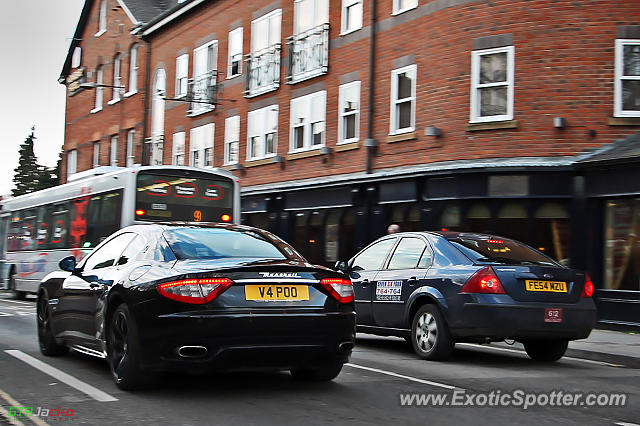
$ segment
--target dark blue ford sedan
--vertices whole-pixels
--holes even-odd
[[[355,293],[357,331],[374,334],[401,336],[410,342],[418,356],[430,360],[441,360],[450,356],[456,342],[487,342],[511,339],[522,342],[529,356],[539,361],[556,361],[564,355],[569,341],[588,337],[596,321],[596,309],[592,297],[594,288],[588,274],[564,267],[541,252],[517,241],[496,236],[470,233],[436,232],[408,232],[388,235],[375,241],[347,262],[338,262],[336,267],[350,275]]]

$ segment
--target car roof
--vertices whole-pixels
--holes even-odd
[[[493,234],[489,234],[470,232],[444,231],[405,231],[407,232],[402,232],[390,234],[387,235],[387,237],[400,236],[417,235],[415,234],[432,235],[442,237],[448,240],[452,240],[460,238],[483,239],[481,240],[488,239],[498,238],[503,239],[510,239],[505,237],[501,237]]]

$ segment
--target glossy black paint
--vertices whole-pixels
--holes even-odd
[[[404,232],[385,236],[373,242],[349,261],[347,270],[354,285],[358,331],[384,335],[409,336],[414,313],[425,304],[436,304],[444,316],[452,336],[457,341],[487,341],[508,339],[521,340],[542,339],[580,339],[588,336],[596,321],[596,309],[592,298],[581,298],[585,280],[584,273],[559,266],[518,265],[484,262],[476,264],[449,242],[459,234],[436,232]],[[428,267],[396,269],[390,268],[391,258],[403,238],[420,238],[433,258]],[[461,294],[460,290],[473,274],[486,266],[492,266],[508,294]],[[392,247],[387,251],[380,268],[376,270],[353,270],[359,256],[376,243],[385,240],[394,240]],[[569,283],[567,294],[525,292],[524,279],[552,279]],[[381,281],[402,287],[398,300],[379,300],[376,290]],[[563,321],[559,323],[544,323],[545,308],[563,308]]]
[[[165,230],[179,225],[151,224],[127,227],[109,237],[75,267],[73,273],[61,271],[50,274],[40,283],[39,298],[46,294],[52,309],[52,329],[58,343],[106,357],[109,317],[121,303],[126,303],[137,327],[142,350],[141,367],[148,370],[184,369],[198,371],[216,369],[290,368],[311,366],[321,363],[344,362],[348,360],[355,337],[355,315],[353,303],[340,303],[326,293],[317,282],[326,277],[346,277],[342,273],[310,264],[293,250],[284,260],[239,259],[191,260],[178,260],[162,235]],[[295,272],[300,279],[309,281],[309,301],[246,301],[244,291],[244,282],[261,283],[266,272]],[[238,282],[209,303],[198,305],[171,300],[161,295],[156,288],[159,283],[206,277],[225,277]],[[143,249],[124,263],[100,269],[84,270],[91,257],[109,242],[129,232],[144,239]],[[201,357],[181,357],[176,350],[181,346],[205,346],[207,354]],[[233,225],[211,225],[230,230],[249,230],[276,238],[255,228]],[[349,343],[348,347],[339,349],[340,343]],[[288,246],[279,239],[276,245]]]

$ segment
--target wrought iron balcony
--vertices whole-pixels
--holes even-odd
[[[277,43],[265,49],[246,55],[245,58],[246,69],[245,74],[245,86],[244,97],[253,97],[277,89],[280,84],[281,50],[281,44]]]
[[[189,102],[188,115],[195,115],[210,111],[214,109],[217,102],[218,93],[217,78],[217,70],[213,70],[209,72],[188,81],[188,85],[187,98]]]
[[[288,54],[287,83],[291,84],[321,75],[326,74],[328,70],[329,42],[329,24],[326,23],[299,34],[292,36],[287,39]]]

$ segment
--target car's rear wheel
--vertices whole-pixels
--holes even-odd
[[[556,361],[563,357],[566,352],[568,345],[568,340],[537,340],[533,341],[527,341],[523,342],[525,350],[531,359],[538,361],[551,362]]]
[[[442,360],[448,358],[451,354],[455,345],[443,316],[437,306],[433,305],[423,305],[415,314],[412,322],[411,335],[411,343],[416,354],[420,357],[426,360]]]
[[[331,363],[316,367],[295,368],[290,370],[293,377],[298,380],[313,381],[329,381],[338,376],[343,366],[342,361],[337,363]]]
[[[37,299],[37,326],[39,347],[42,354],[48,356],[58,356],[66,354],[69,349],[65,346],[57,344],[52,330],[51,321],[52,316],[48,297],[42,292]]]
[[[110,318],[107,345],[108,360],[112,376],[114,382],[120,389],[127,390],[131,390],[143,388],[149,386],[152,382],[152,378],[141,369],[139,365],[141,353],[137,329],[133,318],[128,309],[127,305],[123,303],[118,306]]]
[[[13,298],[19,300],[24,300],[26,297],[26,292],[22,291],[18,291],[16,288],[15,273],[12,273],[10,276],[9,287],[11,291]]]

